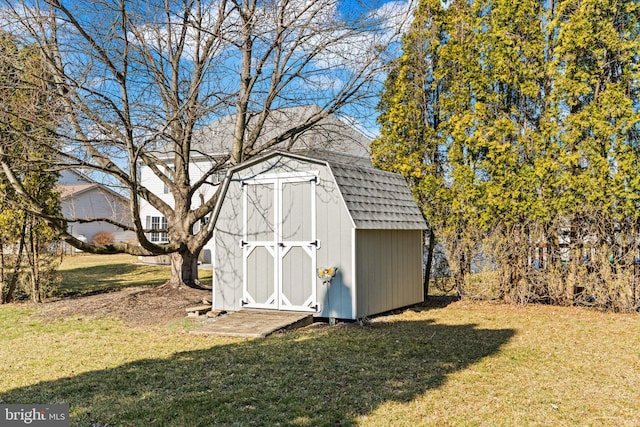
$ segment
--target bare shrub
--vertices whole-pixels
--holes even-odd
[[[108,232],[99,232],[94,235],[92,240],[94,244],[101,245],[110,245],[114,243],[115,241],[114,236],[112,233]]]
[[[486,269],[481,271],[465,275],[464,281],[465,297],[473,299],[487,299],[491,300],[500,298],[499,279],[499,272]]]

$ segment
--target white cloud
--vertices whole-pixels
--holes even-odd
[[[388,27],[386,31],[391,32],[398,29],[402,34],[408,31],[410,27],[414,11],[417,6],[416,2],[412,0],[405,0],[403,1],[393,1],[384,4],[379,8],[372,14],[387,22]]]
[[[374,120],[374,123],[365,124],[363,120],[359,120],[352,116],[344,114],[336,116],[343,122],[357,130],[368,138],[372,140],[378,137],[380,133],[377,125]]]
[[[362,17],[360,22],[350,22],[350,27],[346,29],[338,24],[334,31],[330,31],[328,35],[319,33],[312,38],[309,44],[311,48],[317,48],[324,45],[324,49],[316,61],[320,68],[342,68],[359,69],[363,64],[373,60],[379,55],[380,49],[388,49],[393,47],[394,43],[399,42],[401,36],[409,27],[414,6],[413,0],[397,1],[386,3]]]
[[[326,75],[311,75],[305,80],[307,87],[311,90],[324,91],[335,90],[341,87],[344,82],[339,78],[334,76]]]
[[[182,37],[181,33],[184,31],[185,42],[183,55],[185,59],[194,60],[197,52],[201,52],[207,39],[211,35],[208,31],[213,31],[219,24],[228,36],[227,40],[232,38],[239,25],[239,18],[237,13],[231,13],[228,5],[226,13],[222,13],[225,22],[219,22],[219,10],[221,5],[219,0],[213,0],[209,3],[204,3],[201,8],[201,16],[196,16],[194,10],[185,24],[182,16],[176,14],[167,24],[151,20],[147,23],[145,17],[141,15],[139,25],[128,33],[127,37],[130,42],[153,48],[157,53],[165,55],[169,53],[169,49],[175,49],[178,40]],[[229,43],[217,37],[214,47],[220,52]]]

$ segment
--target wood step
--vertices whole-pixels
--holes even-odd
[[[188,317],[196,317],[205,314],[213,309],[211,305],[203,305],[205,304],[191,307],[185,309]]]

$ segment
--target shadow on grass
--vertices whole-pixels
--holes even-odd
[[[376,323],[367,326],[346,325],[335,327],[319,327],[267,338],[215,346],[208,349],[178,353],[167,359],[146,359],[113,368],[11,390],[0,397],[4,403],[67,403],[71,405],[72,425],[145,425],[188,426],[233,425],[354,425],[357,416],[369,414],[386,401],[408,402],[426,391],[440,387],[449,375],[497,352],[515,333],[512,329],[491,330],[478,328],[474,325],[443,325],[425,321]]]
[[[429,295],[429,297],[422,303],[416,306],[415,307],[415,311],[423,311],[431,309],[435,309],[444,308],[453,303],[460,301],[460,297],[457,295]]]
[[[169,272],[166,267],[151,266],[126,263],[108,264],[97,266],[85,266],[61,271],[62,277],[62,282],[53,296],[60,297],[85,296],[119,290],[131,287],[144,286],[158,286],[164,283],[169,277]]]

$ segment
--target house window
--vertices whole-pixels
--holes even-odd
[[[211,184],[216,186],[222,183],[225,177],[226,177],[227,171],[226,169],[221,169],[212,174],[208,181]]]
[[[195,223],[193,229],[193,233],[196,234],[199,232],[208,224],[209,220],[209,216],[206,216],[202,218],[197,222]]]
[[[146,216],[147,229],[154,230],[160,230],[158,231],[152,231],[148,233],[148,237],[151,242],[158,243],[167,243],[169,240],[167,231],[168,225],[167,221],[165,217],[155,216]]]
[[[171,180],[175,180],[174,171],[174,166],[170,165],[165,168],[166,174]],[[172,192],[168,184],[163,182],[163,194],[169,194]]]

